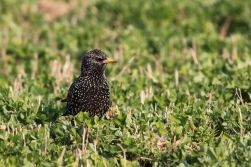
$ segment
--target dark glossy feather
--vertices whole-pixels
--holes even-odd
[[[67,99],[62,100],[62,102],[67,102],[66,112],[61,116],[76,115],[81,111],[88,112],[90,116],[96,116],[102,117],[108,110],[110,106],[110,93],[108,84],[104,74],[104,70],[106,65],[102,62],[107,58],[104,52],[99,50],[95,49],[86,54],[83,59],[81,69],[81,74],[71,85],[68,92]]]

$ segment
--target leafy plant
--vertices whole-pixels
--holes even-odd
[[[128,1],[122,5],[120,1],[82,1],[78,0],[66,1],[33,1],[1,0],[0,5],[0,108],[0,166],[148,166],[249,166],[251,159],[251,146],[250,77],[251,73],[250,62],[250,14],[251,2],[245,1],[216,0],[212,1],[149,1]],[[111,91],[112,107],[103,119],[90,118],[87,113],[81,113],[74,118],[78,126],[71,126],[72,117],[59,117],[65,111],[65,105],[59,101],[66,97],[68,89],[74,78],[78,77],[83,54],[94,48],[99,48],[118,61],[117,64],[107,66],[106,73]]]

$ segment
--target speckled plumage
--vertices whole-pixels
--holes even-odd
[[[67,102],[67,107],[65,112],[62,116],[73,115],[77,115],[81,111],[88,112],[90,116],[95,116],[102,117],[108,110],[110,106],[110,93],[109,88],[106,77],[105,78],[104,71],[107,63],[113,63],[117,61],[107,58],[106,54],[100,50],[95,49],[86,53],[82,61],[81,70],[81,74],[71,85],[69,89],[67,99],[64,101]]]

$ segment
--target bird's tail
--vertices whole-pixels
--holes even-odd
[[[67,102],[67,97],[66,99],[62,99],[61,102]]]
[[[69,115],[67,111],[66,111],[60,116],[68,116]]]
[[[69,115],[67,111],[67,110],[60,116],[65,116]],[[62,99],[61,102],[67,102],[67,97],[66,99]]]

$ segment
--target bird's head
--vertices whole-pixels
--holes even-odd
[[[81,71],[82,73],[87,71],[90,72],[97,72],[101,74],[103,74],[107,63],[114,63],[118,61],[106,57],[108,56],[102,51],[97,49],[93,49],[85,54],[82,61]]]

